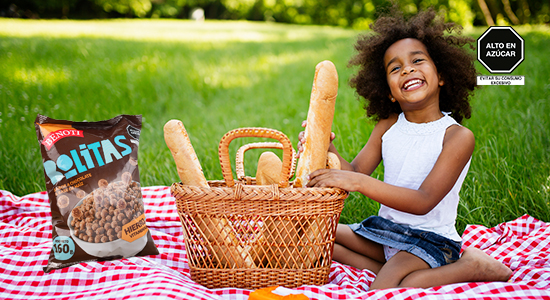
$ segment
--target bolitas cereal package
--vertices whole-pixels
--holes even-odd
[[[63,120],[55,120],[39,114],[35,121],[36,131],[42,154],[46,186],[50,202],[53,228],[52,236],[53,244],[48,263],[44,270],[46,272],[87,261],[96,261],[116,259],[124,257],[154,255],[159,253],[147,228],[138,169],[138,149],[141,126],[141,116],[121,115],[109,120],[94,122],[75,122]]]

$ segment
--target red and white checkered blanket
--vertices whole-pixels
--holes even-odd
[[[247,299],[251,291],[242,289],[230,288],[212,290],[195,283],[190,278],[180,221],[175,208],[175,202],[168,187],[143,187],[143,196],[146,209],[147,223],[160,254],[153,256],[137,257],[112,261],[83,263],[45,274],[42,268],[46,265],[52,245],[52,229],[50,209],[47,194],[43,192],[20,197],[15,196],[9,192],[0,190],[0,299],[76,299],[80,298],[117,299]],[[474,246],[482,249],[511,268],[514,272],[510,282],[465,283],[442,286],[427,289],[407,288],[367,291],[375,276],[369,271],[357,269],[334,262],[331,269],[329,283],[322,286],[304,286],[296,288],[311,299],[457,299],[550,299],[550,223],[546,223],[525,215],[515,220],[490,228],[478,225],[469,226],[464,233],[464,247]]]

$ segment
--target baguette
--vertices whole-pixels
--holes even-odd
[[[255,265],[247,250],[238,244],[238,240],[228,221],[224,218],[209,218],[207,217],[200,220],[196,220],[201,233],[208,241],[209,250],[215,262],[225,268],[254,267]],[[164,127],[164,135],[165,141],[172,154],[175,161],[179,177],[182,184],[206,188],[210,188],[202,170],[200,163],[192,145],[186,130],[182,122],[178,120],[169,120]]]
[[[302,266],[304,268],[310,268],[314,267],[316,263],[321,263],[320,260],[324,258],[320,256],[323,252],[323,248],[318,244],[323,242],[324,238],[323,233],[327,233],[326,223],[324,218],[319,217],[314,219],[314,223],[308,225],[304,225],[304,235],[307,240],[312,245],[309,247],[303,247],[301,251],[301,256],[307,258]],[[341,164],[339,159],[337,155],[332,152],[328,152],[327,156],[326,169],[341,169]]]
[[[335,104],[338,88],[338,77],[336,69],[333,63],[329,61],[323,61],[317,65],[310,99],[310,103],[307,118],[307,125],[305,129],[305,142],[303,145],[304,150],[301,154],[298,162],[294,187],[305,187],[307,183],[307,176],[315,170],[326,168],[328,149],[330,145],[330,140],[331,130],[334,114]]]
[[[305,258],[302,265],[302,268],[312,268],[316,266],[324,258],[322,257],[323,251],[324,243],[326,239],[326,234],[328,230],[326,221],[326,217],[319,217],[310,219],[311,224],[303,226],[306,228],[302,237],[309,245],[309,246],[301,248],[300,255]]]
[[[262,240],[263,247],[258,248],[259,253],[272,258],[281,257],[275,260],[271,259],[267,261],[277,261],[278,265],[269,267],[293,269],[299,267],[295,260],[299,258],[298,241],[298,234],[299,226],[298,221],[289,218],[272,216],[264,221]],[[256,174],[256,185],[266,185],[279,184],[281,175],[282,162],[276,154],[270,151],[261,153]]]
[[[256,185],[270,185],[279,183],[281,179],[282,162],[280,158],[274,153],[270,151],[266,151],[261,154],[258,163],[256,175]]]
[[[258,163],[256,174],[256,185],[266,185],[279,184],[281,175],[282,162],[276,154],[270,151],[261,153]],[[255,250],[257,258],[255,262],[259,265],[264,265],[269,261],[265,259],[273,256],[269,241],[269,237],[274,234],[273,230],[275,221],[270,218],[265,220],[261,231],[262,233],[255,242],[256,245]]]
[[[178,120],[169,120],[164,127],[164,135],[165,141],[172,154],[175,161],[179,178],[184,185],[188,185],[204,187],[209,187],[206,179],[203,173],[202,168],[190,140],[186,130],[182,122]]]
[[[295,269],[300,267],[300,250],[299,241],[300,221],[287,216],[272,216],[271,219],[267,220],[264,225],[264,239],[269,242],[265,250],[265,254],[274,265],[270,266],[274,268]]]
[[[340,161],[338,157],[335,153],[331,152],[328,152],[327,157],[327,169],[341,169],[341,165]]]
[[[198,225],[203,234],[208,240],[209,247],[215,264],[222,268],[253,268],[257,266],[250,255],[250,246],[241,246],[238,239],[235,235],[233,229],[227,220],[223,218],[206,218]]]

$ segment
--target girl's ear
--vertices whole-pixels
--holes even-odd
[[[391,94],[388,96],[391,102],[395,102],[396,100]]]
[[[443,86],[445,83],[445,82],[442,75],[440,74],[438,74],[439,80],[439,86]]]

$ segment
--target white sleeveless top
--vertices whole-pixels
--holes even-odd
[[[397,121],[382,137],[382,157],[384,165],[384,182],[398,186],[417,190],[432,169],[442,150],[444,136],[448,127],[457,123],[448,113],[444,113],[444,117],[430,123],[413,123],[406,120],[405,115],[401,112]],[[455,227],[460,190],[470,165],[471,157],[452,189],[441,201],[438,205],[425,215],[416,215],[403,212],[381,205],[378,215],[396,223],[410,226],[411,228],[434,232],[455,241],[460,242],[461,238]]]

